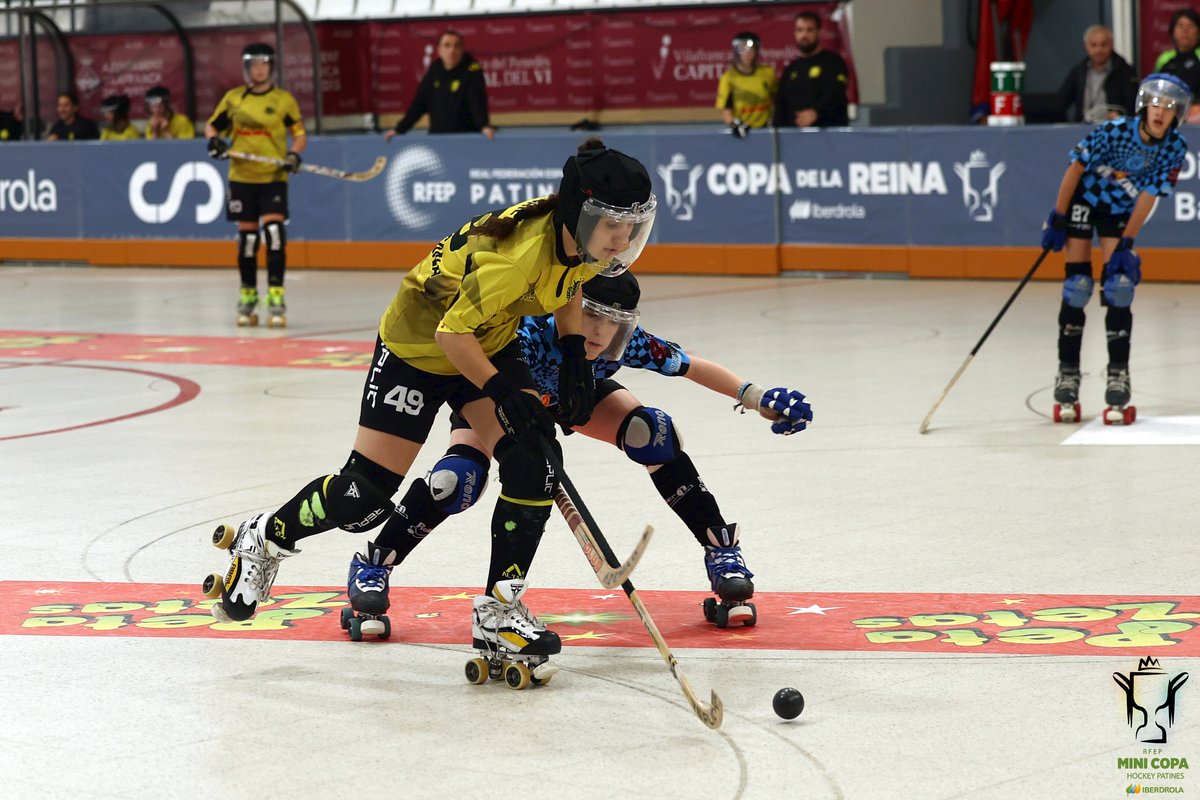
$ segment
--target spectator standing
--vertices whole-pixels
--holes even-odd
[[[57,98],[56,110],[59,118],[50,129],[47,137],[47,141],[55,141],[96,140],[100,138],[100,131],[95,121],[81,116],[79,112],[79,102],[78,97],[74,91],[68,90],[59,94]]]
[[[845,126],[849,124],[847,92],[848,68],[842,56],[820,48],[821,19],[814,11],[800,11],[794,19],[794,37],[801,56],[788,64],[781,76],[775,110],[775,126],[780,127],[816,127]]]
[[[732,128],[735,135],[744,136],[748,129],[765,127],[772,120],[772,107],[777,85],[776,75],[772,68],[758,63],[761,50],[760,36],[752,32],[741,32],[732,39],[733,57],[730,67],[721,75],[718,86],[715,105],[722,110],[723,122]]]
[[[1084,41],[1087,57],[1069,71],[1057,93],[1059,108],[1064,109],[1066,121],[1098,124],[1118,117],[1132,115],[1138,87],[1138,74],[1124,58],[1114,52],[1112,31],[1104,25],[1091,25],[1084,33]]]
[[[1200,86],[1200,14],[1190,8],[1183,8],[1173,14],[1169,29],[1174,48],[1160,54],[1156,60],[1154,71],[1175,75],[1183,80],[1195,94]],[[1197,121],[1194,113],[1190,121]]]
[[[384,135],[385,141],[408,132],[423,115],[429,114],[429,133],[481,132],[489,139],[493,138],[496,129],[490,125],[483,68],[474,57],[464,51],[464,38],[457,31],[447,30],[440,36],[437,47],[438,59],[432,62],[418,87],[415,97],[404,116]]]
[[[141,139],[141,135],[131,123],[129,118],[131,103],[127,95],[122,94],[108,96],[102,101],[101,112],[106,126],[101,132],[100,139],[106,141],[125,141]]]
[[[148,117],[145,133],[145,139],[189,139],[195,137],[194,122],[186,115],[175,111],[171,104],[169,88],[160,85],[147,90],[144,96]]]

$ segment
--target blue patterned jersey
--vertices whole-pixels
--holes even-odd
[[[1070,162],[1079,162],[1085,169],[1078,192],[1084,201],[1097,210],[1116,216],[1130,213],[1138,196],[1143,192],[1158,196],[1167,196],[1172,193],[1187,151],[1186,142],[1176,129],[1170,130],[1160,142],[1145,144],[1138,133],[1139,117],[1122,117],[1105,123],[1094,129],[1070,151]]]
[[[669,376],[684,376],[690,365],[690,358],[679,345],[652,335],[638,325],[619,362],[599,359],[593,362],[595,376],[598,381],[612,376],[623,366],[638,369],[647,369]],[[557,405],[558,378],[563,356],[557,342],[558,337],[553,315],[537,317],[524,317],[518,331],[518,339],[540,392],[551,397],[551,405]]]

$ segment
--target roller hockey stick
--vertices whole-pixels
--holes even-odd
[[[629,577],[638,564],[648,545],[653,532],[652,526],[647,525],[638,543],[627,559],[618,566],[610,566],[606,560],[592,530],[598,529],[587,510],[576,505],[560,485],[554,496],[554,500],[596,574],[601,585],[607,589],[618,589]]]
[[[664,639],[637,594],[636,590],[627,578],[621,585],[660,654],[668,666],[696,716],[710,729],[719,729],[723,719],[723,704],[714,690],[710,690],[710,702],[706,703],[697,696]],[[540,442],[544,456],[560,478],[560,491],[583,513],[585,523],[591,519],[571,480],[566,474],[561,461],[545,441]],[[597,527],[592,522],[590,531],[592,535],[591,543],[595,544],[609,566],[615,569],[621,568],[614,553]],[[584,551],[599,576],[601,571],[594,562],[588,547],[584,545]],[[585,543],[577,534],[581,547]]]
[[[346,171],[336,168],[305,163],[300,164],[299,171],[347,181],[358,182],[368,181],[377,176],[382,172],[387,162],[387,156],[379,156],[368,170],[357,172]],[[231,150],[227,152],[230,157],[242,160],[285,166],[289,163],[282,159],[250,153],[245,153]]]
[[[1049,252],[1049,248],[1043,248],[1042,252],[1008,299],[995,318],[949,382],[922,422],[919,431],[922,435],[927,432],[934,414],[985,342],[993,330],[1031,278]]]

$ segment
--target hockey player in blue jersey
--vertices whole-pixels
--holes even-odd
[[[1095,286],[1090,259],[1094,233],[1099,235],[1104,265],[1101,277],[1101,304],[1107,308],[1105,319],[1108,353],[1105,423],[1133,423],[1137,409],[1129,404],[1131,393],[1129,363],[1133,297],[1141,276],[1141,262],[1133,243],[1159,198],[1171,195],[1188,148],[1177,127],[1186,119],[1192,98],[1191,89],[1177,76],[1157,72],[1145,78],[1138,88],[1134,116],[1115,119],[1098,126],[1072,149],[1068,166],[1042,234],[1042,247],[1059,253],[1065,247],[1065,279],[1059,317],[1058,357],[1059,367],[1054,390],[1054,421],[1079,421],[1080,354],[1086,307]]]
[[[622,367],[651,370],[666,376],[680,376],[737,401],[734,409],[756,411],[770,421],[773,433],[787,435],[803,431],[812,419],[812,409],[802,393],[785,388],[767,389],[745,380],[715,362],[689,355],[678,345],[647,332],[638,324],[640,289],[632,273],[594,279],[584,285],[584,346],[595,376],[596,402],[591,419],[572,430],[619,447],[629,459],[645,466],[656,489],[704,549],[704,562],[714,597],[705,601],[705,617],[719,626],[755,624],[752,574],[742,557],[738,524],[726,520],[685,450],[675,422],[667,412],[643,405],[630,391],[611,378]],[[424,480],[414,480],[394,513],[406,519],[406,525],[387,525],[363,555],[356,554],[349,573],[348,592],[355,611],[376,615],[387,609],[388,574],[441,522],[477,503],[486,483],[490,457],[479,439],[461,418],[452,417],[451,446]],[[526,317],[517,333],[525,358],[552,411],[556,407],[560,372],[567,362],[552,317]]]

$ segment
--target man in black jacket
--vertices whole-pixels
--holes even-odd
[[[1138,86],[1138,75],[1132,66],[1119,55],[1113,52],[1113,36],[1110,29],[1102,25],[1092,25],[1083,33],[1087,57],[1070,70],[1057,93],[1058,106],[1064,111],[1066,121],[1099,124],[1118,117],[1132,115]]]
[[[465,53],[462,34],[448,29],[440,36],[437,48],[438,59],[431,63],[419,86],[415,97],[404,116],[385,135],[385,140],[390,140],[394,135],[406,133],[424,114],[429,113],[429,133],[481,132],[491,140],[496,130],[489,123],[485,82],[482,67],[470,54]]]
[[[814,127],[845,126],[849,124],[847,92],[848,68],[843,58],[835,53],[823,50],[819,43],[821,22],[820,17],[813,11],[800,11],[794,19],[794,36],[801,56],[786,66],[779,80],[774,120],[775,127]]]

